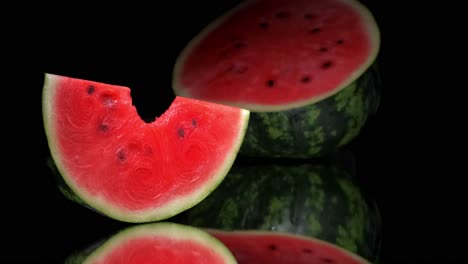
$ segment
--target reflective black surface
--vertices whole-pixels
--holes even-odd
[[[167,108],[174,97],[170,88],[173,63],[180,50],[200,29],[237,1],[174,1],[169,4],[156,3],[140,6],[119,5],[117,11],[88,6],[58,7],[57,11],[52,11],[52,5],[42,5],[45,11],[37,18],[16,29],[14,35],[19,44],[10,55],[16,58],[13,68],[16,73],[12,85],[2,88],[15,94],[4,114],[6,157],[2,174],[5,183],[2,187],[2,224],[4,245],[0,254],[0,260],[36,263],[61,263],[68,255],[129,225],[108,218],[67,200],[61,195],[47,166],[48,148],[42,123],[41,98],[44,71],[52,73],[123,85],[131,87],[133,100],[141,116],[158,116]],[[363,189],[377,200],[383,221],[382,263],[401,263],[412,261],[459,260],[463,258],[466,233],[466,224],[460,214],[466,212],[465,197],[458,189],[464,185],[446,184],[443,179],[456,175],[464,176],[463,172],[455,173],[451,167],[441,165],[435,155],[449,156],[435,150],[437,135],[420,139],[444,119],[442,115],[430,121],[421,105],[415,106],[417,87],[391,83],[392,75],[387,73],[389,43],[394,35],[386,35],[387,25],[383,25],[384,11],[382,1],[366,0],[380,25],[383,38],[380,60],[384,84],[382,101],[376,116],[370,119],[361,133],[348,148],[355,154],[357,175]]]

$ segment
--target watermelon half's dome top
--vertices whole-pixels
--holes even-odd
[[[66,195],[105,215],[122,221],[133,222],[141,222],[154,221],[170,217],[196,204],[209,194],[222,180],[234,161],[243,138],[248,123],[249,111],[243,109],[180,97],[176,97],[166,112],[151,123],[143,122],[132,103],[129,88],[121,86],[50,74],[45,74],[43,93],[43,119],[51,155],[65,186],[69,191]]]
[[[174,68],[173,85],[176,94],[245,108],[255,112],[267,112],[285,110],[311,104],[335,94],[359,78],[371,65],[376,59],[380,45],[380,35],[378,27],[371,12],[356,0],[260,0],[258,1],[245,1],[214,21],[192,40],[181,53]]]

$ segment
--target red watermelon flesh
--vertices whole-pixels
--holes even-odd
[[[231,251],[239,264],[255,264],[259,263],[278,264],[369,264],[368,261],[333,244],[316,239],[294,235],[270,231],[223,231],[212,229],[208,229],[209,233],[225,244],[227,248]]]
[[[176,97],[169,109],[152,123],[146,123],[141,119],[132,103],[130,88],[56,75],[47,74],[44,85],[43,102],[44,122],[51,152],[58,169],[69,187],[82,201],[101,212],[116,219],[132,222],[141,222],[166,218],[194,205],[211,192],[224,177],[234,160],[244,135],[248,120],[248,111],[241,109],[180,97]]]
[[[180,264],[211,263],[215,264],[224,262],[220,257],[216,255],[209,249],[191,241],[174,241],[168,238],[138,238],[126,242],[114,249],[112,255],[108,257],[105,261],[97,261],[96,263],[116,263],[163,263]]]
[[[89,255],[84,257],[83,263],[90,264],[141,264],[145,263],[149,264],[153,263],[178,264],[198,264],[202,263],[219,264],[235,264],[236,260],[226,247],[218,240],[202,230],[188,226],[181,225],[167,222],[159,222],[157,223],[147,224],[131,227],[112,237],[96,249]]]
[[[246,1],[212,23],[193,39],[181,53],[175,65],[173,83],[175,94],[244,107],[253,111],[277,111],[318,101],[339,91],[355,80],[370,66],[377,56],[380,41],[378,28],[370,12],[358,2],[353,0],[261,0],[257,1]]]

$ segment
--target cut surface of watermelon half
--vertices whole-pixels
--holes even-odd
[[[376,59],[380,46],[380,31],[370,11],[357,0],[264,0],[252,1],[246,0],[213,21],[189,42],[179,55],[174,68],[173,85],[176,94],[243,107],[255,112],[270,112],[302,107],[321,100],[335,94],[348,86],[364,73]]]
[[[234,161],[245,134],[249,118],[249,110],[176,96],[169,109],[149,124],[141,119],[132,103],[129,87],[115,85],[46,73],[43,90],[43,121],[52,158],[64,183],[60,190],[65,190],[68,197],[114,219],[129,222],[146,222],[159,220],[171,217],[193,206],[205,198],[224,178]]]

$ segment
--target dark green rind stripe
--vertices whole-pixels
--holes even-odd
[[[333,167],[305,164],[296,166],[281,166],[273,165],[233,167],[223,183],[214,192],[198,205],[183,213],[185,218],[180,218],[184,223],[200,227],[215,228],[225,230],[244,230],[249,229],[278,231],[315,237],[333,243],[373,261],[377,260],[380,241],[375,241],[376,233],[380,232],[368,204],[359,189],[346,172]]]
[[[360,132],[369,117],[377,111],[380,102],[381,90],[381,82],[377,65],[375,62],[369,69],[354,82],[335,95],[311,105],[278,112],[251,112],[249,126],[242,146],[238,155],[254,157],[279,157],[300,158],[317,157],[331,152],[342,146],[351,142]]]

